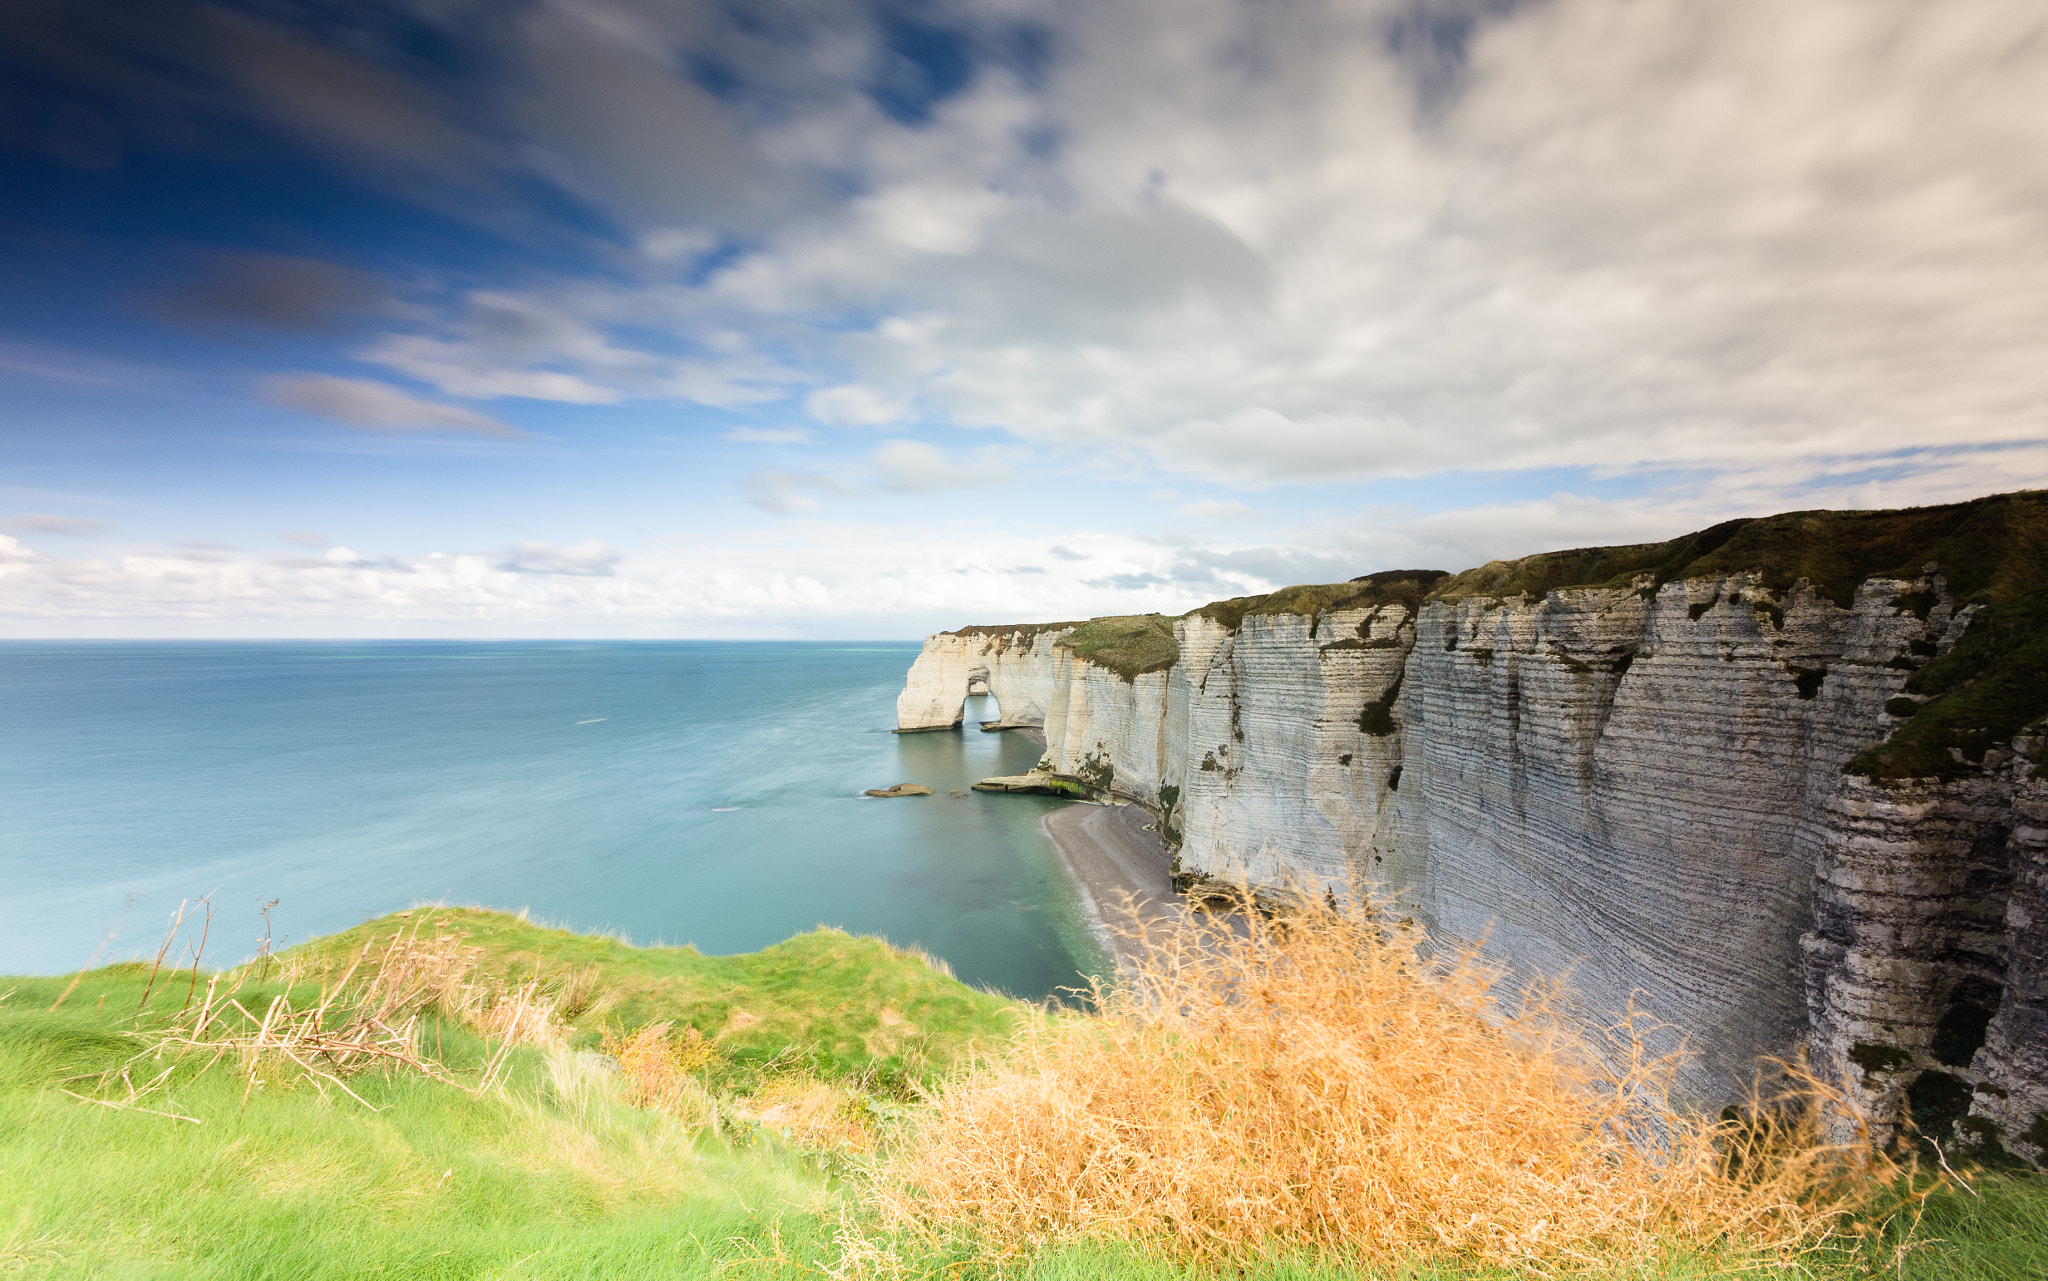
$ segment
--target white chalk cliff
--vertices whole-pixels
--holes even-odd
[[[2035,494],[1902,513],[1806,513],[1726,526],[1653,547],[1552,554],[1451,576],[1401,573],[1217,604],[1171,621],[1173,653],[1146,663],[1097,642],[1098,623],[965,630],[929,638],[898,704],[902,730],[951,727],[977,676],[999,700],[1005,725],[1043,725],[1050,770],[1153,807],[1183,877],[1345,892],[1352,884],[1387,887],[1444,942],[1473,941],[1524,972],[1565,973],[1590,1010],[1640,1009],[1684,1035],[1699,1056],[1684,1083],[1703,1104],[1729,1099],[1757,1056],[1805,1049],[1883,1121],[1911,1112],[1926,1132],[2048,1159],[2048,785],[2037,724],[1991,743],[1937,748],[1920,774],[1870,755],[1934,700],[1907,690],[1917,670],[1953,651],[1982,610],[2036,608],[2048,501]]]

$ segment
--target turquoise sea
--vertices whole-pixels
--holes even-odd
[[[101,960],[151,954],[180,899],[210,894],[217,909],[208,961],[229,964],[254,951],[268,899],[275,934],[287,944],[424,900],[530,909],[536,920],[721,953],[756,949],[823,922],[923,947],[948,960],[963,980],[1038,998],[1102,964],[1039,820],[1056,800],[969,792],[976,778],[1029,769],[1040,749],[1016,735],[958,732],[893,735],[895,697],[918,647],[911,643],[649,642],[7,642],[0,646],[0,871],[6,887],[0,973],[58,972],[85,964],[112,931]],[[874,800],[859,793],[905,780],[935,787],[934,797]],[[966,724],[995,713],[986,700],[973,700]]]

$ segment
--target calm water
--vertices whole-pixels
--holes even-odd
[[[1054,800],[967,792],[977,778],[1029,769],[1039,749],[1014,734],[887,732],[915,644],[662,642],[0,643],[0,872],[7,890],[0,973],[55,972],[83,964],[112,929],[108,958],[153,951],[179,899],[212,892],[218,911],[210,959],[234,962],[254,949],[259,901],[276,898],[275,931],[296,941],[427,899],[531,909],[539,920],[722,952],[756,949],[822,922],[923,946],[948,960],[964,980],[1038,997],[1100,963],[1039,820]],[[934,786],[932,798],[869,800],[858,793],[903,780]]]

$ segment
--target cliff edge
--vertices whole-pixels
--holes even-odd
[[[1548,553],[1461,572],[1398,571],[1211,604],[1188,614],[966,629],[929,637],[898,702],[900,730],[955,726],[970,683],[996,695],[1005,725],[1042,725],[1053,772],[1141,801],[1157,814],[1181,875],[1344,893],[1353,885],[1387,886],[1444,943],[1476,941],[1519,972],[1564,973],[1591,1011],[1644,1010],[1699,1052],[1684,1084],[1706,1105],[1730,1099],[1757,1056],[1809,1050],[1817,1067],[1889,1123],[1910,1115],[1927,1135],[2039,1162],[2048,1157],[2048,654],[2048,493],[2020,493],[1901,512],[1797,512],[1726,523],[1662,543]]]

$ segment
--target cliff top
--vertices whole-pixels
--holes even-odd
[[[1178,650],[1171,619],[1155,614],[1098,618],[1081,625],[1069,636],[1055,643],[1060,647],[1071,649],[1077,658],[1110,669],[1128,682],[1145,673],[1167,670],[1177,662]]]
[[[1291,614],[1314,616],[1343,609],[1368,608],[1393,603],[1403,604],[1415,612],[1439,582],[1452,576],[1445,570],[1394,570],[1370,574],[1344,583],[1287,587],[1268,594],[1235,598],[1205,605],[1184,615],[1208,617],[1235,631],[1247,616]]]
[[[1000,625],[971,625],[938,634],[950,636],[989,636],[1005,634],[1019,634],[1032,635],[1082,627],[1086,620]]]
[[[1781,593],[1804,577],[1819,594],[1847,608],[1858,585],[1872,577],[1919,578],[1928,562],[1936,562],[1958,604],[2001,601],[2048,584],[2048,491],[2024,491],[1946,505],[1879,511],[1805,511],[1729,521],[1661,543],[1575,549],[1488,563],[1437,585],[1430,598],[1536,596],[1571,587],[1627,587],[1638,575],[1653,574],[1656,582],[1760,570],[1769,589]]]

